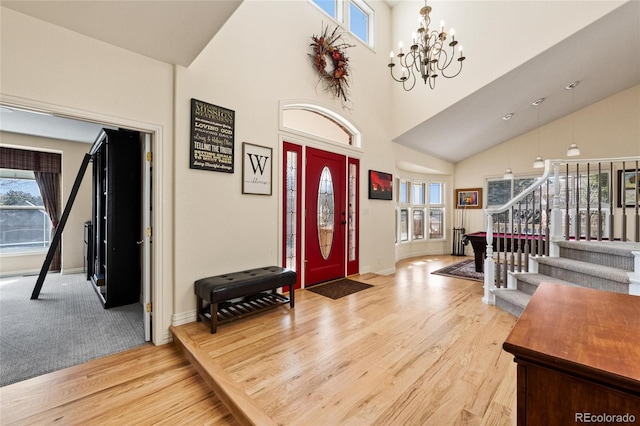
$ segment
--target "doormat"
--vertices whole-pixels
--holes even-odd
[[[359,282],[344,278],[324,284],[319,285],[307,288],[305,289],[307,290],[335,300],[374,286],[372,285]]]
[[[453,264],[439,270],[432,272],[432,274],[441,275],[472,280],[484,282],[484,272],[476,272],[475,267],[475,263],[474,259],[468,259],[454,264]]]

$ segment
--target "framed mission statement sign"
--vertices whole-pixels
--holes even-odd
[[[191,98],[191,127],[190,150],[190,168],[231,173],[234,173],[234,134],[235,112],[231,110]]]

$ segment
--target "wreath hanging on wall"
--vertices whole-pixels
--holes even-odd
[[[324,82],[325,88],[335,96],[340,98],[343,104],[348,101],[349,95],[349,79],[350,72],[348,59],[345,53],[346,49],[355,46],[348,44],[341,40],[342,34],[338,32],[338,26],[329,35],[329,29],[326,25],[319,36],[314,35],[311,37],[313,41],[310,45],[313,49],[313,54],[309,54],[313,61],[315,67],[320,76],[320,81]]]

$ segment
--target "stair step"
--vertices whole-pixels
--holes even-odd
[[[517,317],[521,315],[531,297],[542,282],[549,282],[563,285],[583,287],[619,293],[640,294],[640,288],[633,279],[635,257],[632,252],[640,250],[640,243],[635,242],[607,241],[557,241],[560,251],[560,257],[538,256],[532,256],[533,260],[538,263],[538,273],[528,272],[509,272],[516,280],[516,289],[497,288],[492,291],[495,298],[495,305]]]
[[[606,280],[619,282],[620,283],[629,283],[628,271],[620,269],[597,264],[590,263],[582,261],[557,257],[543,257],[536,260],[540,263],[538,264],[548,265],[557,268],[575,272],[586,275],[602,278]]]
[[[597,264],[624,270],[629,271],[633,271],[634,267],[634,256],[631,251],[640,251],[640,243],[633,242],[609,241],[588,241],[558,241],[557,243],[560,248],[560,257],[570,259],[586,262],[592,264]]]
[[[517,281],[517,289],[531,295],[536,290],[540,283],[544,282],[548,282],[565,285],[572,286],[583,287],[578,284],[551,276],[538,273],[517,272],[513,274]]]
[[[495,297],[495,303],[497,307],[506,311],[519,318],[531,298],[531,295],[515,289],[494,289],[493,293]]]

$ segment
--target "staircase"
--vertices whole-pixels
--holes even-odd
[[[509,288],[496,288],[492,290],[495,297],[495,305],[517,317],[521,315],[531,297],[541,282],[550,282],[573,286],[579,286],[613,292],[628,294],[639,294],[638,290],[630,279],[630,275],[634,273],[634,258],[633,251],[640,252],[640,243],[632,242],[606,241],[558,241],[559,257],[535,256],[530,258],[530,270],[538,272],[509,272]]]

